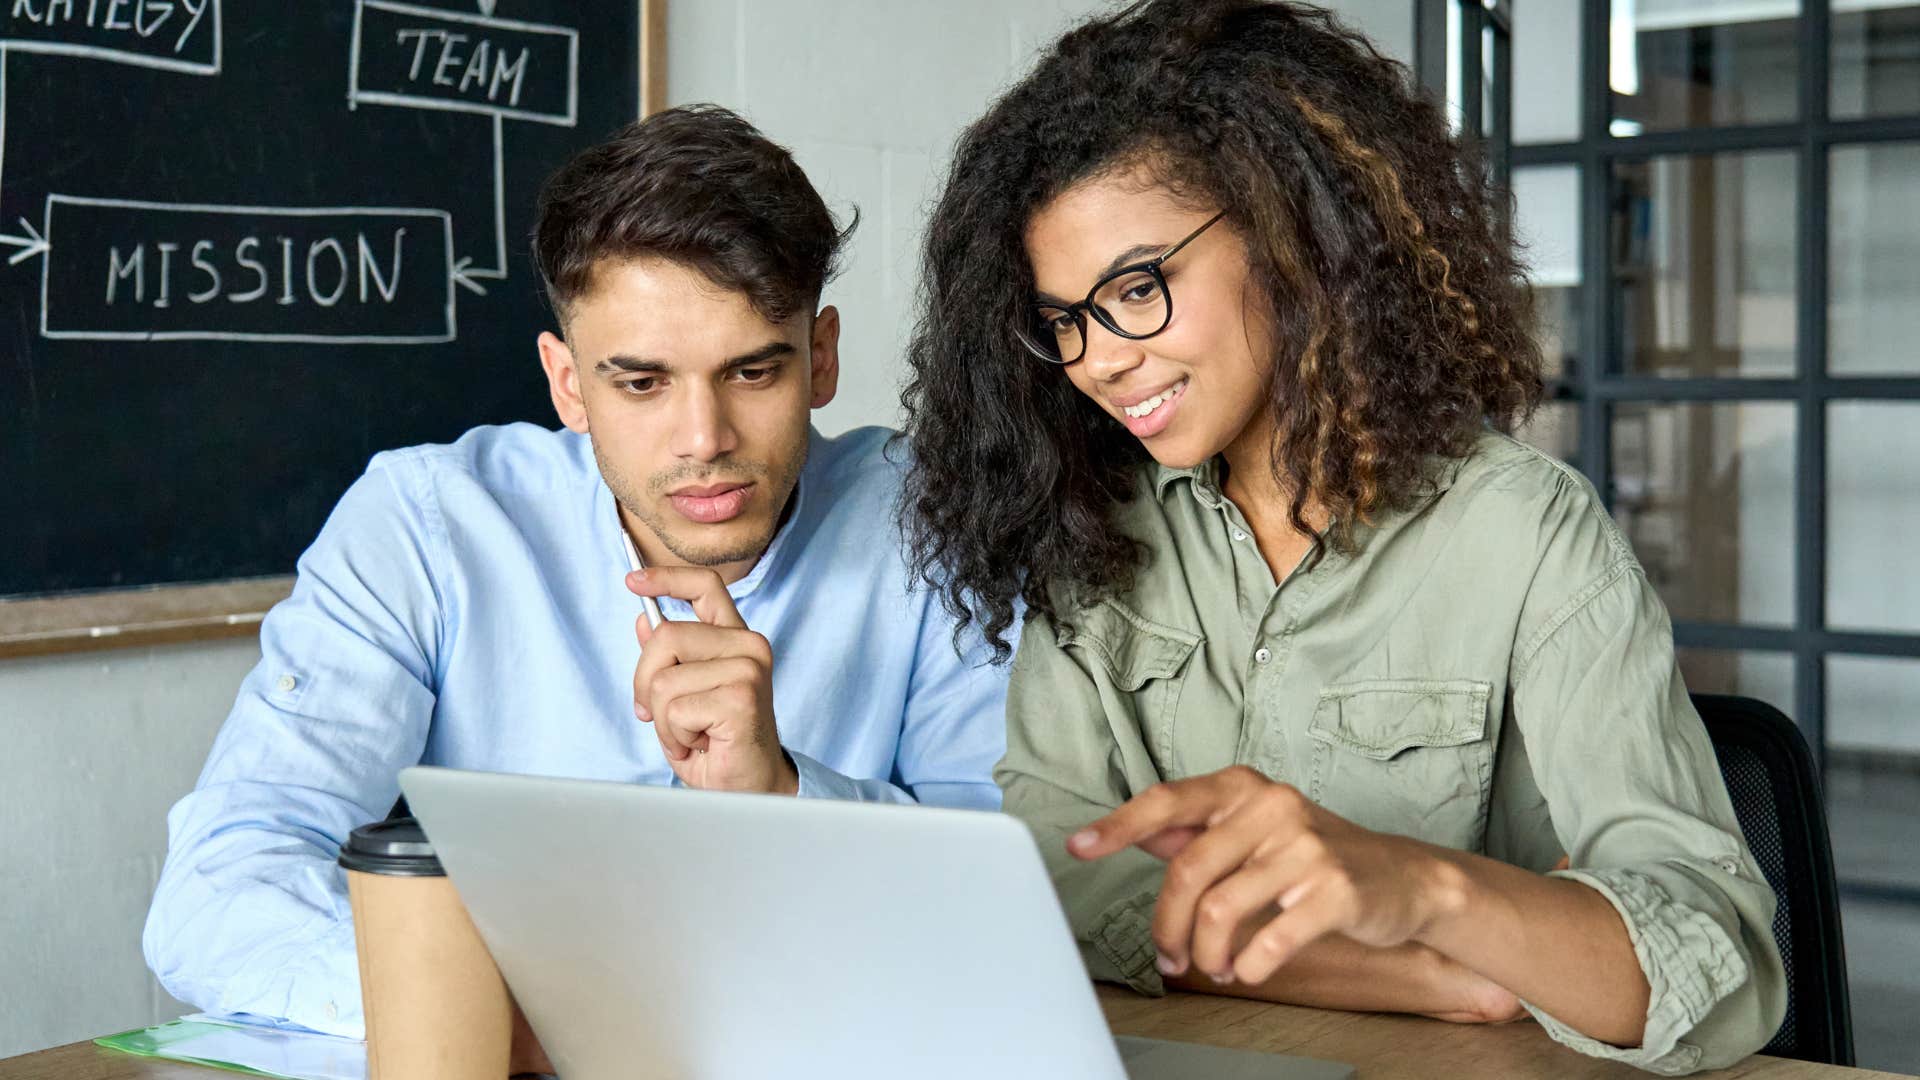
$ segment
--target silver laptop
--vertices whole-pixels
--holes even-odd
[[[401,773],[401,786],[530,1022],[564,1080],[911,1077],[980,1080],[1045,1077],[1055,1080],[1342,1080],[1353,1073],[1347,1065],[1178,1043],[1111,1036],[1031,835],[1016,819],[992,813],[717,793],[415,767]]]

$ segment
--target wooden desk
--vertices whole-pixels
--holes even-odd
[[[1518,1023],[1494,1027],[1457,1025],[1406,1017],[1345,1013],[1256,1003],[1206,995],[1176,994],[1157,1001],[1108,987],[1100,987],[1100,1001],[1115,1032],[1314,1057],[1355,1064],[1359,1080],[1446,1080],[1457,1078],[1539,1078],[1543,1080],[1643,1080],[1652,1074],[1579,1056],[1551,1042],[1533,1023]],[[119,1054],[83,1042],[0,1061],[0,1080],[210,1080],[234,1074]],[[1894,1080],[1895,1074],[1847,1069],[1755,1056],[1728,1070],[1700,1075],[1711,1080]]]
[[[1114,1032],[1122,1034],[1208,1043],[1229,1047],[1313,1057],[1356,1065],[1358,1080],[1451,1080],[1457,1078],[1518,1078],[1545,1080],[1644,1080],[1654,1074],[1582,1056],[1552,1042],[1536,1024],[1525,1022],[1494,1026],[1456,1024],[1403,1016],[1335,1012],[1196,994],[1173,994],[1157,1001],[1109,986],[1099,987],[1099,999]],[[1713,1080],[1730,1080],[1735,1077],[1774,1080],[1888,1080],[1897,1074],[1826,1066],[1755,1055],[1727,1070],[1696,1075]],[[15,1079],[0,1066],[0,1080]]]

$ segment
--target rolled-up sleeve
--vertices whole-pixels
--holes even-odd
[[[441,635],[436,593],[428,567],[438,540],[415,508],[429,504],[400,489],[410,476],[397,468],[374,468],[347,492],[312,547],[302,556],[293,594],[269,613],[261,628],[262,660],[245,681],[194,790],[169,813],[169,850],[142,939],[149,966],[169,993],[208,1012],[247,1015],[357,1038],[362,1020],[353,927],[337,850],[352,828],[385,814],[398,794],[397,772],[420,759],[435,701],[432,670]]]
[[[1157,781],[1135,725],[1110,723],[1108,715],[1132,716],[1121,702],[1104,703],[1096,680],[1060,644],[1048,619],[1037,615],[1027,622],[1014,664],[1007,709],[1007,752],[994,774],[1004,793],[1004,809],[1024,821],[1034,834],[1091,976],[1156,996],[1165,993],[1151,937],[1151,918],[1164,875],[1164,863],[1135,847],[1091,863],[1075,859],[1066,852],[1066,837],[1127,801],[1130,791]]]
[[[1784,970],[1770,930],[1776,899],[1743,838],[1710,743],[1676,668],[1668,614],[1636,562],[1622,550],[1606,571],[1541,619],[1515,655],[1512,720],[1523,728],[1528,757],[1572,867],[1556,874],[1596,889],[1619,912],[1651,991],[1643,1039],[1636,1048],[1619,1048],[1587,1037],[1528,1005],[1550,1036],[1583,1053],[1670,1075],[1728,1065],[1764,1046],[1783,1018],[1786,996]]]

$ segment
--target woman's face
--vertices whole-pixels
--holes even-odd
[[[1137,341],[1114,333],[1091,316],[1086,318],[1083,358],[1064,367],[1060,373],[1133,434],[1159,463],[1176,468],[1191,467],[1228,449],[1266,412],[1266,377],[1271,365],[1271,337],[1252,303],[1260,292],[1251,281],[1246,247],[1225,219],[1212,225],[1161,265],[1171,303],[1171,319],[1159,333]],[[1038,291],[1034,302],[1064,307],[1084,299],[1094,284],[1120,267],[1150,261],[1206,223],[1215,211],[1183,204],[1139,172],[1083,181],[1044,206],[1029,222],[1024,238]],[[1130,284],[1125,295],[1101,295],[1118,318],[1117,303],[1151,301],[1151,286],[1136,291]]]

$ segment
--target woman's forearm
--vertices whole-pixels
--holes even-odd
[[[1440,954],[1436,949],[1416,943],[1384,948],[1368,947],[1341,935],[1330,935],[1312,943],[1265,982],[1251,985],[1236,983],[1218,984],[1194,970],[1166,980],[1168,987],[1288,1004],[1355,1011],[1412,1013],[1459,1022],[1496,1022],[1522,1015],[1513,996],[1496,984]]]
[[[1432,847],[1436,865],[1435,884],[1441,910],[1417,939],[1505,988],[1561,1022],[1593,1038],[1622,1047],[1638,1046],[1643,1038],[1650,991],[1624,923],[1607,898],[1580,882],[1536,874],[1482,856]]]

